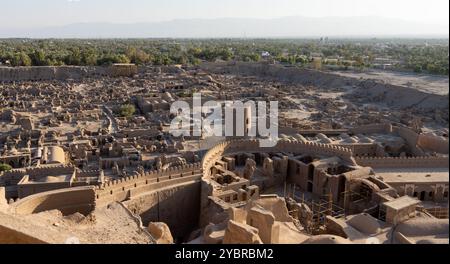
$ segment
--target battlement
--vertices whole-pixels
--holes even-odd
[[[10,178],[15,179],[13,178],[23,177],[24,175],[37,176],[57,175],[60,174],[72,174],[75,169],[75,167],[67,165],[56,165],[58,166],[40,167],[33,167],[18,169],[14,169],[10,171],[5,172],[1,175],[6,179],[6,178]]]
[[[312,142],[302,142],[294,140],[280,140],[275,147],[265,148],[260,147],[259,140],[231,140],[220,143],[209,150],[204,156],[202,164],[204,173],[207,173],[217,160],[222,156],[233,153],[240,152],[286,152],[308,154],[328,156],[336,156],[349,163],[354,165],[353,154],[351,149],[341,146],[328,144],[324,144]]]
[[[77,170],[76,172],[76,176],[79,177],[95,177],[99,175],[100,175],[100,170]]]
[[[193,164],[188,164],[180,166],[173,167],[163,170],[157,170],[146,172],[142,174],[138,173],[119,179],[104,183],[97,188],[103,188],[112,187],[115,185],[134,182],[140,180],[149,178],[154,179],[166,177],[173,175],[182,174],[192,174],[192,172],[201,170],[201,163],[197,163]]]
[[[194,164],[189,164],[158,171],[152,171],[144,173],[136,173],[136,174],[104,183],[96,187],[96,200],[98,204],[105,205],[113,201],[123,201],[143,193],[154,191],[159,189],[193,181],[200,179],[202,174],[201,163],[196,163]]]

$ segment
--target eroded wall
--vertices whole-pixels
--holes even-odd
[[[194,181],[155,191],[138,197],[125,202],[124,203],[132,212],[140,216],[145,227],[151,222],[164,222],[169,226],[173,236],[181,241],[189,235],[192,231],[198,227],[200,211],[200,191],[201,185],[200,181]]]

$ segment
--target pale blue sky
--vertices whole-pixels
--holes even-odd
[[[436,23],[448,25],[449,17],[449,0],[443,0],[0,0],[0,28],[40,27],[45,26],[58,26],[82,22],[105,22],[126,23],[162,21],[185,18],[212,18],[235,17],[262,18],[271,18],[287,16],[310,16],[314,17],[337,16],[380,16],[398,18],[426,23]]]

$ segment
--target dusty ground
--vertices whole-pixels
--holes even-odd
[[[377,80],[394,85],[403,86],[412,88],[416,88],[417,90],[429,93],[441,95],[447,95],[449,92],[449,76],[442,76],[421,74],[407,73],[386,71],[376,70],[372,70],[367,72],[362,73],[354,72],[343,72],[341,71],[333,72],[341,76],[361,79],[359,78]]]
[[[382,71],[373,71],[361,73],[351,72],[335,72],[317,71],[277,65],[250,63],[220,64],[202,64],[204,71],[214,73],[214,78],[227,85],[227,94],[231,98],[247,97],[252,98],[257,97],[279,102],[281,127],[294,127],[302,129],[338,129],[378,123],[391,123],[420,128],[425,132],[435,132],[439,134],[446,134],[445,129],[448,129],[448,109],[449,78],[445,76],[423,75]],[[242,95],[244,87],[247,93]]]
[[[23,222],[28,223],[29,228],[23,231],[34,236],[37,231],[39,239],[53,243],[66,244],[129,244],[149,244],[153,242],[147,233],[143,232],[138,222],[128,213],[124,207],[115,202],[106,208],[97,209],[90,215],[86,217],[80,214],[76,214],[68,216],[64,216],[57,210],[48,211],[36,214],[23,216],[19,216],[21,223],[12,223],[9,221],[8,225],[13,227],[22,228],[25,226]]]

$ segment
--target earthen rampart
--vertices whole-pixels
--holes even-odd
[[[94,66],[33,66],[31,67],[0,67],[0,82],[34,81],[57,80],[78,79],[96,77],[101,76],[105,76],[109,74],[109,69],[104,67]]]

